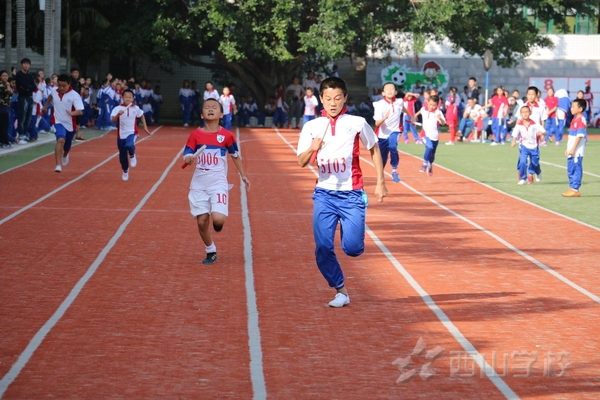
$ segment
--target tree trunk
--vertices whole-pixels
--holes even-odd
[[[6,5],[5,28],[5,68],[9,73],[9,77],[11,73],[12,55],[12,1],[6,0]]]
[[[44,66],[43,68],[49,78],[54,70],[55,42],[54,19],[55,9],[54,0],[46,0],[46,4],[44,14]]]
[[[54,0],[54,38],[55,39],[54,46],[54,66],[52,70],[46,73],[50,74],[54,73],[59,74],[61,73],[60,66],[61,44],[61,28],[62,4],[61,0]]]
[[[26,0],[17,0],[16,4],[17,6],[17,13],[16,17],[17,21],[17,30],[16,34],[17,44],[17,60],[20,64],[20,60],[25,57],[26,47],[26,20],[25,16],[26,8]]]
[[[292,78],[299,75],[301,66],[305,60],[306,56],[302,55],[297,56],[294,60],[284,63],[271,61],[245,60],[238,62],[229,62],[222,53],[218,52],[215,55],[216,59],[214,63],[208,63],[195,60],[185,55],[179,55],[182,60],[191,65],[199,66],[214,69],[218,69],[227,71],[235,76],[247,86],[261,109],[267,101],[270,96],[275,94],[274,86],[279,82],[285,87],[292,83]]]

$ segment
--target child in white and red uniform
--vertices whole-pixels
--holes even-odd
[[[317,158],[319,175],[314,193],[313,228],[316,248],[315,252],[317,266],[329,285],[336,290],[336,295],[328,305],[332,307],[342,307],[350,303],[348,292],[344,284],[344,275],[334,250],[334,239],[338,224],[341,224],[341,242],[343,250],[349,256],[356,257],[363,253],[364,247],[366,204],[360,165],[359,141],[369,150],[377,173],[377,184],[375,193],[380,203],[387,193],[381,156],[376,135],[363,117],[346,114],[347,89],[344,81],[336,77],[331,77],[324,80],[320,87],[321,100],[324,108],[322,117],[309,121],[303,126],[298,142],[297,153],[299,165],[303,167],[310,163],[313,152],[318,151]]]
[[[250,182],[246,176],[241,160],[236,139],[232,133],[219,125],[219,121],[223,114],[223,106],[216,99],[210,98],[205,100],[202,106],[202,117],[206,124],[203,128],[197,129],[190,134],[184,150],[184,161],[189,165],[195,162],[195,169],[190,186],[188,198],[190,206],[190,211],[196,220],[201,238],[205,246],[206,256],[202,264],[213,264],[217,259],[217,251],[209,229],[210,218],[212,218],[213,227],[216,232],[221,231],[228,215],[228,197],[229,185],[227,179],[227,154],[229,154],[247,188],[251,187]],[[193,157],[194,153],[204,145],[208,146],[197,158]]]
[[[54,107],[54,124],[56,140],[55,151],[55,162],[56,160],[55,172],[61,172],[63,167],[69,163],[69,155],[76,129],[75,117],[82,115],[84,107],[80,95],[70,87],[70,76],[61,74],[58,78],[58,87],[52,87],[51,95],[49,95],[46,103],[42,109],[42,114],[45,113],[51,103]]]
[[[537,182],[542,181],[542,172],[540,166],[540,155],[539,146],[540,140],[546,132],[542,125],[536,122],[531,117],[532,111],[527,104],[520,108],[521,119],[516,125],[513,131],[511,147],[515,146],[518,139],[520,152],[517,167],[519,174],[518,185],[524,185],[528,183],[533,183],[533,176],[535,173]]]
[[[423,107],[416,113],[415,118],[420,114],[422,117],[422,126],[425,134],[423,138],[425,146],[425,150],[423,160],[423,164],[420,172],[426,172],[430,177],[433,173],[432,166],[435,159],[436,150],[439,143],[439,125],[447,123],[443,114],[439,108],[439,97],[436,95],[431,95],[426,105]]]
[[[129,167],[135,167],[137,164],[137,159],[135,153],[135,143],[137,136],[137,118],[141,118],[144,130],[149,134],[144,115],[144,113],[137,105],[133,104],[134,95],[132,90],[128,89],[122,92],[122,98],[124,103],[114,108],[111,114],[111,124],[118,121],[117,128],[117,132],[118,136],[117,143],[119,151],[119,160],[123,171],[122,176],[122,180],[127,181],[129,178]]]

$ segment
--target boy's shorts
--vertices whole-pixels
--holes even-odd
[[[66,139],[70,138],[68,137],[70,136],[72,140],[72,138],[75,134],[75,131],[67,131],[65,127],[61,124],[54,124],[56,140],[61,138]]]
[[[188,197],[190,208],[190,213],[195,217],[204,214],[209,214],[213,212],[218,212],[228,217],[228,185],[226,184],[211,188],[207,190],[190,190]]]

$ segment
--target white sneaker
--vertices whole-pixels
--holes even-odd
[[[59,173],[62,172],[62,167],[59,165],[56,166],[54,171]]]
[[[69,154],[66,154],[68,155],[62,157],[62,164],[63,166],[67,166],[69,162]]]
[[[187,123],[186,123],[182,126],[187,127],[190,125]]]
[[[537,183],[538,182],[541,182],[542,180],[542,174],[540,173],[541,174],[537,174],[535,179]]]
[[[518,185],[523,185],[527,184],[527,181],[523,179],[521,179],[520,181],[519,179]]]
[[[129,177],[128,172],[123,172],[122,176],[122,180],[124,181],[128,181]]]
[[[28,143],[26,140],[22,139],[21,138],[18,142],[18,144],[23,145],[24,145]]]
[[[455,143],[451,141],[449,141],[444,144],[448,145],[454,145]]]
[[[492,141],[491,146],[497,146],[500,145],[496,142],[493,142]]]
[[[130,157],[130,166],[132,167],[136,167],[137,163],[137,159],[135,155],[132,156],[134,157]]]
[[[338,292],[333,300],[327,304],[331,307],[339,308],[349,304],[350,303],[349,296],[346,294],[339,292]]]

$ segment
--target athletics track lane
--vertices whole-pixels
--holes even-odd
[[[335,292],[328,287],[315,265],[311,223],[312,205],[311,196],[315,179],[308,169],[300,169],[290,148],[281,141],[273,131],[253,131],[252,138],[243,146],[246,162],[252,166],[253,191],[249,203],[253,237],[253,254],[267,392],[274,399],[306,398],[325,399],[378,399],[427,397],[465,399],[478,392],[488,399],[503,398],[487,378],[459,381],[436,378],[424,383],[418,376],[414,382],[399,386],[395,383],[401,373],[391,362],[411,353],[420,337],[426,340],[430,350],[439,345],[449,350],[459,350],[456,343],[417,297],[415,293],[368,238],[365,254],[358,258],[350,258],[342,254],[338,244],[338,254],[346,274],[352,304],[342,309],[328,309],[327,304]],[[382,204],[372,203],[368,213],[378,213],[394,204],[391,196]],[[448,376],[448,362],[434,366]],[[285,131],[290,141],[297,140],[297,131]],[[415,359],[415,363],[423,364],[423,359]]]
[[[355,260],[341,256],[352,295],[352,305],[341,310],[330,310],[324,306],[332,295],[314,265],[312,237],[310,228],[311,194],[314,179],[308,172],[297,167],[295,156],[286,153],[290,149],[276,143],[277,137],[270,135],[273,131],[264,131],[252,136],[244,147],[245,160],[254,186],[250,194],[251,219],[254,240],[256,284],[259,302],[260,320],[268,395],[274,398],[288,398],[306,394],[306,398],[383,398],[424,396],[437,398],[500,397],[496,389],[484,378],[449,378],[447,353],[433,364],[439,375],[426,382],[419,379],[397,387],[394,382],[400,372],[390,363],[396,358],[410,354],[418,337],[423,337],[430,348],[435,345],[443,346],[448,351],[461,349],[454,340],[371,242],[367,240],[366,254]],[[454,246],[455,235],[460,234],[467,245],[458,248],[458,252],[437,254],[422,250],[423,242],[438,239],[439,222],[428,221],[421,211],[426,210],[438,220],[445,217],[416,196],[405,196],[397,207],[391,206],[392,193],[385,201],[385,209],[373,206],[369,211],[369,225],[390,248],[399,247],[395,251],[403,264],[413,273],[438,303],[442,303],[447,312],[456,310],[461,329],[483,353],[482,347],[492,350],[513,350],[515,340],[505,340],[506,330],[501,327],[509,321],[515,332],[519,332],[519,326],[526,324],[525,315],[517,315],[518,321],[511,317],[525,305],[546,305],[538,297],[517,299],[524,303],[506,301],[524,293],[533,296],[529,288],[512,288],[511,275],[505,277],[507,287],[495,292],[491,291],[496,274],[491,273],[484,286],[485,271],[493,263],[485,258],[473,268],[461,253],[477,247],[482,235],[466,224],[456,223],[450,239],[441,236],[436,242],[441,249],[445,243]],[[122,381],[127,381],[128,395],[140,397],[153,394],[178,393],[184,396],[192,390],[188,385],[173,387],[174,383],[190,383],[187,379],[177,379],[185,367],[172,365],[173,360],[160,354],[164,342],[162,337],[144,334],[149,323],[153,333],[161,324],[165,337],[179,343],[170,329],[182,316],[175,316],[169,322],[161,321],[152,324],[147,321],[156,308],[156,281],[161,282],[165,274],[148,279],[143,289],[151,299],[146,307],[138,307],[129,316],[132,323],[121,325],[124,319],[113,311],[106,319],[99,318],[104,326],[114,326],[115,336],[122,341],[114,346],[100,331],[89,333],[90,317],[62,321],[71,325],[68,332],[53,331],[48,338],[60,342],[62,346],[52,347],[45,341],[32,361],[41,358],[58,372],[48,380],[48,370],[32,363],[24,372],[30,371],[25,379],[22,375],[7,392],[42,387],[57,378],[63,386],[42,390],[38,393],[60,393],[67,397],[84,393],[116,394],[124,392]],[[223,397],[235,397],[229,376],[237,374],[231,368],[240,367],[245,375],[247,368],[247,350],[240,351],[245,343],[242,338],[233,351],[221,353],[215,359],[221,360],[229,369],[214,368],[213,380],[203,377],[204,367],[210,369],[210,359],[199,360],[205,347],[210,348],[215,338],[206,332],[205,341],[196,346],[197,354],[189,359],[195,367],[187,378],[198,379],[209,393],[223,393]],[[136,240],[128,246],[121,240],[111,253],[119,259],[134,250],[134,257],[147,258],[135,249],[147,250],[144,241],[153,233],[149,226],[144,226],[139,235],[128,235],[129,228],[122,239]],[[563,379],[561,390],[566,393],[571,392],[578,396],[584,394],[584,384],[592,385],[594,381],[580,377],[598,361],[590,358],[588,368],[582,368],[572,357],[573,367],[579,366],[577,379]],[[534,377],[537,381],[512,379],[524,388],[521,396],[557,393],[557,386],[543,386],[557,383],[556,377],[540,385],[541,377]],[[97,303],[97,297],[104,293],[109,284],[103,286],[95,282],[101,275],[97,275],[88,283],[97,285],[94,296],[83,302],[118,307],[114,304],[127,289],[110,287],[103,303]],[[158,383],[146,369],[149,354],[166,363],[160,371],[165,378]],[[232,288],[224,289],[217,278],[215,298],[203,299],[210,313]],[[164,254],[152,241],[153,262],[164,263],[164,258],[179,255],[187,249],[178,247]],[[113,286],[126,286],[130,291],[129,278],[121,260],[118,282],[114,282],[114,273],[103,278]],[[182,227],[188,224],[187,205],[182,204],[181,221],[170,216],[157,228],[162,232],[175,221]],[[233,213],[224,232],[217,240],[234,240],[241,229],[235,227]],[[134,337],[145,343],[135,347],[135,340],[127,341],[127,330],[136,332],[132,325],[143,332]],[[74,354],[66,359],[78,367],[79,376],[62,360],[56,360],[57,354]],[[197,244],[198,236],[192,224],[186,235],[176,236],[186,242],[190,238]],[[247,376],[236,388],[237,397],[247,397]],[[517,260],[511,272],[532,269]],[[558,314],[569,310],[563,302],[550,312]],[[212,327],[218,336],[226,321],[220,320]],[[245,324],[237,323],[235,333],[242,336]],[[451,270],[432,273],[431,265],[442,270],[451,263]],[[450,276],[455,280],[451,286],[440,286],[439,281],[447,282]],[[157,194],[163,189],[169,191],[168,202],[174,199],[172,191],[162,185]],[[549,293],[556,289],[556,282],[547,282]],[[584,327],[576,326],[580,335],[587,339]],[[584,309],[580,302],[574,302],[572,310]],[[119,356],[122,352],[133,358],[131,363]],[[188,175],[177,187],[187,188]],[[405,223],[389,224],[390,218],[397,218]],[[96,353],[92,367],[85,359]],[[119,349],[113,354],[104,355],[104,349]],[[560,323],[565,318],[554,315],[553,322]],[[407,193],[405,189],[394,188],[391,192]],[[130,304],[136,301],[137,293],[128,298]],[[407,231],[405,235],[390,232],[399,229]],[[235,340],[234,331],[224,330],[232,335],[227,341]],[[131,351],[122,345],[124,341],[135,349]],[[234,313],[235,308],[228,308],[220,312]],[[472,322],[472,331],[462,329]],[[70,337],[73,331],[79,330],[78,337]],[[231,304],[231,296],[227,296],[224,304]],[[182,307],[178,307],[170,313],[180,313]],[[573,316],[575,322],[581,324],[581,318]],[[538,392],[531,393],[532,382]],[[366,174],[373,175],[363,163]],[[487,246],[491,239],[487,238],[482,246]],[[61,339],[66,334],[72,342]],[[297,136],[290,132],[290,141]],[[593,386],[587,394],[594,395]],[[168,214],[163,207],[159,207],[162,213]],[[87,295],[91,285],[81,295]],[[522,348],[531,351],[527,343]],[[84,343],[72,344],[73,339]],[[108,269],[101,266],[98,273]],[[416,172],[414,179],[422,179]],[[372,179],[368,183],[372,192]],[[411,227],[419,228],[415,234]],[[119,246],[127,247],[125,253]],[[96,310],[100,317],[103,310]],[[405,257],[415,259],[406,262]],[[498,307],[501,312],[489,308]],[[495,250],[499,254],[506,250]],[[139,222],[137,217],[132,226]],[[237,298],[243,301],[243,294]],[[153,322],[161,317],[155,316]],[[490,333],[497,335],[489,338]]]
[[[370,206],[367,224],[444,311],[461,331],[490,362],[493,351],[499,356],[524,351],[538,354],[539,358],[531,378],[512,378],[519,364],[509,362],[507,384],[520,395],[544,397],[562,393],[572,396],[597,396],[598,386],[597,370],[600,363],[600,357],[594,350],[600,344],[591,321],[597,321],[600,313],[598,303],[576,291],[498,242],[403,186],[388,181],[389,196],[384,201],[384,207]],[[599,232],[535,207],[516,200],[439,168],[430,179],[419,173],[420,160],[402,155],[401,172],[404,182],[497,234],[566,277],[597,295],[600,279],[597,269]],[[347,258],[343,260],[346,274],[357,279],[348,283],[354,307],[360,307],[360,290],[352,289],[358,281],[372,282],[363,275],[375,268],[371,260],[381,252],[371,247],[368,240],[366,254],[358,258],[358,264]],[[557,353],[563,351],[570,353],[569,377],[543,377],[543,357],[549,352]],[[374,169],[365,163],[361,163],[366,174],[368,189],[373,204]],[[414,385],[425,392],[450,373],[441,369],[439,377]],[[417,302],[408,307],[422,309],[422,303],[405,290],[399,297]],[[285,137],[295,146],[298,134],[286,132]],[[472,383],[475,378],[463,378],[457,382]],[[377,292],[379,280],[369,289]],[[306,179],[312,181],[313,175],[306,172]],[[449,364],[449,356],[441,364]],[[423,321],[435,318],[430,314]],[[296,160],[292,153],[291,164]],[[450,349],[458,350],[454,344]]]
[[[239,202],[232,203],[232,215],[224,231],[233,230],[232,234],[217,235],[217,243],[222,252],[216,267],[203,268],[200,264],[203,252],[193,220],[187,210],[187,191],[192,170],[181,171],[179,157],[169,175],[131,223],[65,315],[49,334],[6,393],[5,398],[32,398],[52,395],[59,398],[120,396],[140,398],[172,396],[218,398],[248,397],[249,389],[246,320],[241,244],[239,214]],[[24,272],[28,262],[18,259],[14,279],[15,292],[5,294],[12,303],[3,302],[2,325],[11,328],[2,333],[3,375],[36,331],[56,308],[124,219],[181,149],[189,131],[167,130],[138,146],[139,164],[132,172],[129,182],[121,182],[117,160],[95,172],[63,194],[48,200],[56,203],[57,223],[45,225],[45,232],[60,231],[60,226],[80,232],[86,245],[76,261],[69,251],[54,255],[56,262],[50,270],[61,270],[60,276],[46,272],[47,278],[36,287],[23,287],[25,282],[35,281],[44,259]],[[21,221],[11,229],[32,225],[37,211],[35,207],[19,217]],[[37,256],[52,250],[53,237],[43,235],[37,239],[45,245],[34,252]],[[68,204],[84,204],[87,209],[59,207],[80,195],[81,201]],[[104,187],[106,191],[95,191],[89,196],[90,187]]]

